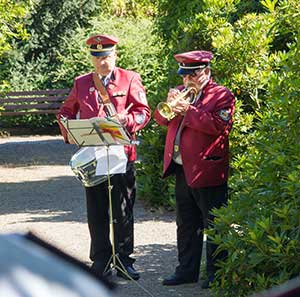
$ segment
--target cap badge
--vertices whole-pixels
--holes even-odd
[[[103,48],[102,44],[97,44],[97,49],[102,49]]]
[[[98,42],[101,42],[103,40],[99,37],[97,37],[94,39]]]

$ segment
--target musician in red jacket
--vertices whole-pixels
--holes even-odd
[[[227,185],[229,162],[229,151],[228,136],[232,126],[232,120],[235,99],[232,93],[226,88],[215,83],[211,77],[210,63],[213,57],[212,53],[208,51],[192,51],[174,55],[179,65],[178,73],[183,79],[184,84],[168,91],[167,102],[170,107],[170,112],[164,113],[165,108],[157,107],[154,114],[157,123],[168,127],[166,139],[164,157],[164,178],[174,173],[176,178],[175,194],[176,200],[178,265],[174,274],[163,280],[163,285],[175,285],[198,282],[203,242],[203,229],[209,227],[209,221],[214,218],[210,212],[213,208],[218,208],[226,204],[228,197]],[[203,288],[208,288],[214,278],[216,270],[216,261],[226,255],[213,256],[217,246],[208,240],[207,245],[207,278],[202,285]]]
[[[120,68],[116,66],[116,45],[119,41],[116,37],[104,35],[96,35],[89,38],[86,42],[90,50],[94,71],[75,78],[70,94],[58,113],[57,117],[63,137],[66,143],[75,143],[59,121],[63,117],[69,119],[86,119],[94,117],[111,117],[120,122],[134,138],[136,132],[144,128],[150,119],[150,109],[147,102],[144,86],[138,73]],[[136,158],[136,148],[133,144],[124,148],[128,158],[127,171],[123,174],[116,174],[111,177],[113,210],[116,251],[129,276],[135,280],[139,279],[139,273],[133,268],[134,259],[130,256],[133,251],[133,207],[136,193],[135,184],[135,173],[134,162]],[[108,188],[107,181],[93,187],[85,187],[87,206],[87,217],[91,240],[90,257],[93,262],[92,267],[99,275],[110,275],[109,264],[112,253],[112,248],[110,240]],[[94,74],[104,88],[113,107],[112,111],[105,103],[105,94],[101,97],[97,90],[96,84],[93,79]],[[126,274],[118,270],[117,275],[124,278],[129,278]]]

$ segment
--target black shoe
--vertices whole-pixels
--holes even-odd
[[[214,276],[210,276],[212,277],[209,277],[202,283],[201,288],[204,289],[208,289],[210,288],[212,283],[214,280]]]
[[[106,263],[104,267],[104,264],[101,262],[94,262],[91,267],[91,268],[97,276],[107,278],[111,276],[112,275],[112,271],[110,267],[110,264],[107,268],[106,267],[107,266]],[[104,269],[106,268],[106,270]]]
[[[132,280],[130,279],[137,280],[140,278],[140,274],[134,269],[132,265],[128,265],[130,266],[124,266],[126,272],[127,273],[123,272],[123,267],[121,272],[119,269],[117,272],[117,276],[121,277],[127,280]]]
[[[181,276],[175,275],[177,274],[172,274],[172,275],[168,277],[163,280],[162,284],[166,286],[174,286],[184,284],[191,283],[195,283],[199,280],[196,278],[189,278]]]

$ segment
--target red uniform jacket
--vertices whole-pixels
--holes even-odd
[[[132,107],[128,111],[126,128],[133,138],[135,137],[135,132],[143,128],[150,121],[150,109],[147,102],[144,86],[142,84],[141,79],[139,74],[135,72],[115,67],[110,80],[106,88],[111,101],[115,106],[117,113],[119,113],[132,103]],[[60,125],[59,119],[63,116],[69,119],[75,119],[79,117],[81,119],[86,119],[94,117],[105,117],[106,115],[102,104],[99,100],[96,88],[93,81],[92,72],[75,78],[73,87],[68,97],[57,114],[57,117],[60,129],[66,143],[67,141],[67,132],[61,124]],[[129,161],[134,161],[136,158],[136,149],[134,145],[124,147]]]
[[[164,178],[172,173],[171,164],[173,152],[174,142],[178,128],[183,120],[183,126],[180,141],[180,148],[185,176],[188,185],[193,188],[213,186],[224,184],[228,180],[229,158],[229,145],[228,136],[232,126],[232,117],[234,110],[234,95],[226,88],[218,85],[211,80],[203,89],[200,99],[194,105],[190,105],[184,117],[178,116],[169,121],[162,117],[156,109],[154,115],[154,117],[158,124],[163,125],[168,127],[165,146],[164,161]]]

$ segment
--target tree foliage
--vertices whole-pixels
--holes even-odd
[[[25,3],[21,2],[15,3],[11,1],[7,0],[0,0],[0,56],[5,52],[11,49],[10,43],[11,37],[18,38],[26,38],[26,32],[22,23],[23,18],[26,13],[26,7]]]
[[[101,12],[106,13],[104,14],[113,15],[119,17],[129,16],[131,17],[138,18],[146,16],[155,16],[157,12],[157,6],[158,0],[106,0],[101,7]]]
[[[24,39],[29,36],[28,35],[24,27],[23,23],[23,19],[27,11],[27,7],[25,3],[21,1],[17,3],[7,0],[0,0],[0,68],[2,73],[4,73],[3,66],[1,62],[1,58],[12,49],[11,42],[14,38],[19,40]],[[7,81],[3,81],[0,85],[0,91],[4,91],[7,86]],[[0,73],[0,81],[2,75]]]
[[[0,79],[8,86],[7,89],[20,90],[29,90],[36,89],[55,88],[52,81],[55,81],[55,70],[59,64],[57,57],[64,54],[66,45],[63,41],[68,37],[72,36],[75,30],[79,27],[88,26],[89,19],[92,15],[97,13],[97,5],[99,5],[99,1],[79,1],[35,0],[30,7],[30,12],[24,21],[25,28],[30,36],[25,40],[13,39],[11,42],[12,49],[2,62],[3,68]]]
[[[220,249],[228,250],[229,254],[226,262],[220,265],[219,280],[214,286],[218,296],[247,296],[251,293],[277,285],[300,274],[299,257],[300,253],[300,210],[299,155],[300,145],[298,137],[300,113],[299,92],[300,81],[298,76],[300,56],[299,31],[299,4],[294,1],[282,1],[275,7],[264,13],[264,17],[273,21],[268,36],[273,35],[269,48],[267,57],[269,62],[264,77],[263,92],[258,92],[259,108],[255,108],[255,119],[251,141],[248,145],[247,150],[236,156],[233,162],[234,173],[231,178],[232,198],[229,206],[214,212],[217,216],[213,233],[216,242],[220,244]],[[289,32],[282,28],[281,23],[294,19],[293,25],[289,26]],[[279,39],[288,41],[276,51],[276,45]],[[279,51],[283,48],[288,50]]]
[[[299,210],[300,206],[299,157],[300,144],[298,138],[300,113],[299,94],[299,55],[299,43],[295,42],[290,48],[289,52],[281,55],[282,61],[281,69],[277,72],[272,73],[269,78],[268,95],[264,106],[257,116],[255,139],[251,146],[245,154],[238,159],[239,164],[233,182],[235,192],[228,207],[215,212],[218,216],[215,227],[217,231],[215,238],[221,248],[229,250],[229,256],[226,262],[221,267],[219,273],[220,279],[219,284],[227,292],[221,291],[219,296],[231,296],[235,294],[239,296],[248,296],[249,292],[258,291],[282,283],[287,280],[298,275],[300,271],[299,261],[300,249],[300,215]]]

